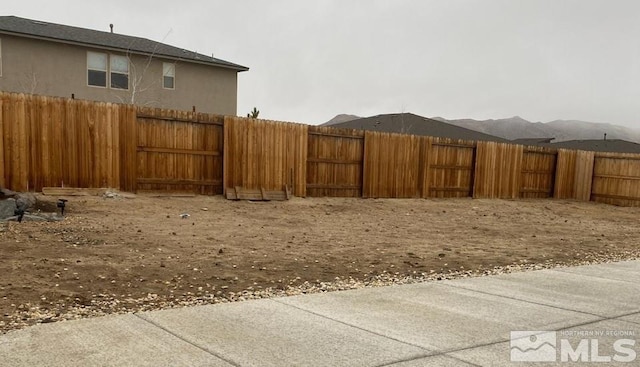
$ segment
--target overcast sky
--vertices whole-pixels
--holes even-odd
[[[326,0],[305,1],[299,0],[121,1],[4,1],[0,10],[2,14],[108,31],[110,22],[115,24],[115,32],[148,38],[251,67],[239,76],[238,115],[244,115],[256,105],[263,118],[316,124],[322,123],[341,113],[369,116],[383,113],[410,112],[429,117],[490,119],[519,116],[531,121],[549,121],[557,119],[577,119],[596,122],[608,122],[640,128],[640,1],[634,0]]]

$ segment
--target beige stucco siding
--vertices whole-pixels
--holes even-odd
[[[236,115],[237,103],[237,71],[223,68],[153,57],[150,63],[147,56],[130,55],[129,89],[125,90],[88,86],[87,79],[87,51],[101,52],[115,55],[126,55],[126,53],[87,48],[80,46],[4,35],[0,34],[0,44],[2,48],[2,75],[0,79],[0,90],[4,91],[68,97],[74,95],[76,99],[83,99],[122,103],[133,103],[144,106],[189,110],[196,106],[197,111],[229,115]],[[162,62],[176,63],[175,89],[162,89]]]

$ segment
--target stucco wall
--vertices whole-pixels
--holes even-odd
[[[132,55],[129,79],[129,90],[96,87],[87,85],[87,50],[118,55],[124,54],[79,46],[4,35],[0,35],[0,44],[2,55],[2,76],[0,76],[0,90],[4,91],[68,97],[73,94],[75,98],[120,103],[133,103],[145,106],[189,110],[196,106],[196,111],[228,115],[236,115],[237,103],[237,72],[233,70],[191,63],[153,58],[149,64],[149,57]],[[162,88],[162,62],[176,62],[175,89],[171,90]]]

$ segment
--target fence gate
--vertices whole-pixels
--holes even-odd
[[[364,132],[350,129],[334,129],[326,127],[309,126],[308,135],[307,178],[306,190],[307,196],[314,197],[328,196],[337,197],[362,197],[362,179],[364,140]]]
[[[138,110],[136,131],[137,139],[137,177],[136,181],[137,191],[155,191],[188,192],[209,195],[222,194],[223,158],[223,133],[224,119],[219,116],[173,111],[146,109]]]
[[[549,198],[554,196],[554,184],[556,172],[557,152],[551,149],[532,147],[525,147],[523,153],[523,157],[521,173],[521,177],[520,198]]]
[[[445,198],[452,197],[468,197],[473,195],[473,189],[475,157],[476,149],[475,143],[471,142],[441,138],[434,138],[429,154],[428,196],[429,197]]]

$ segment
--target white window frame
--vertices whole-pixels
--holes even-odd
[[[87,51],[86,62],[86,72],[87,77],[86,82],[88,87],[103,88],[108,88],[110,84],[109,71],[109,54],[101,52],[91,51]],[[93,53],[94,54],[99,54],[104,55],[106,59],[105,66],[105,70],[90,68],[89,63],[89,55]],[[89,82],[89,70],[99,71],[105,73],[105,86],[97,85],[91,85]]]
[[[2,67],[3,63],[2,62],[2,40],[0,37],[0,77],[2,77]]]
[[[108,84],[111,89],[120,90],[129,90],[130,84],[130,62],[128,57],[120,55],[108,54],[109,58],[108,62],[109,68],[109,73]],[[127,84],[126,88],[120,88],[112,86],[112,74],[118,74],[127,76]],[[113,60],[119,58],[126,60],[127,68],[126,73],[119,71],[113,71]]]
[[[176,82],[176,78],[175,74],[176,68],[176,63],[163,62],[162,67],[162,85],[163,89],[171,90],[175,90]],[[173,80],[173,86],[170,88],[165,85],[165,77],[171,77]],[[168,70],[171,70],[173,75],[168,75],[166,74],[167,66],[171,68]]]

